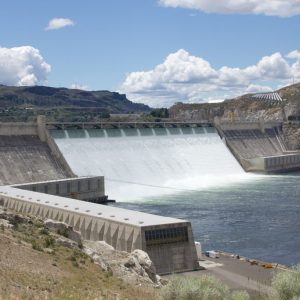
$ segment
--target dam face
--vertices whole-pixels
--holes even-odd
[[[246,174],[227,148],[214,128],[163,128],[127,129],[51,130],[51,134],[73,171],[80,176],[94,176],[105,175],[106,192],[111,199],[122,200],[132,200],[168,193],[175,193],[227,184],[231,182],[239,181],[250,175]]]
[[[60,179],[66,178],[68,174],[58,160],[53,157],[47,144],[41,141],[38,136],[30,135],[18,135],[6,136],[0,134],[0,186],[9,184],[22,183],[45,180]]]

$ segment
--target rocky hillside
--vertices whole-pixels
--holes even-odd
[[[205,120],[212,121],[215,116],[227,119],[234,117],[235,119],[250,120],[257,120],[262,117],[266,120],[286,120],[290,117],[300,115],[300,83],[285,87],[277,91],[278,93],[284,101],[281,103],[276,104],[265,101],[265,100],[253,98],[251,94],[245,95],[219,103],[188,104],[178,103],[171,107],[169,111],[172,118],[183,120]]]
[[[65,224],[49,220],[44,222],[39,219],[7,211],[0,206],[0,299],[83,299],[140,300],[156,300],[160,299],[157,288],[161,287],[161,282],[167,283],[155,274],[155,268],[146,253],[140,250],[136,250],[132,253],[120,252],[103,242],[89,242],[81,239],[81,234]]]
[[[70,121],[70,118],[76,118],[73,120],[77,122],[76,117],[81,117],[85,114],[92,119],[96,116],[106,117],[110,114],[121,113],[133,113],[150,112],[151,109],[147,105],[134,103],[127,99],[126,95],[108,91],[88,91],[76,89],[57,88],[42,86],[33,86],[17,87],[0,85],[0,119],[4,121],[23,121],[30,120],[30,117],[38,113],[47,115],[54,118],[58,115]],[[60,113],[54,113],[58,111]],[[15,116],[16,120],[13,118]]]

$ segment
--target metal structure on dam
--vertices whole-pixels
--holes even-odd
[[[108,129],[113,128],[117,129],[132,128],[170,128],[191,127],[213,127],[212,123],[208,121],[191,121],[187,122],[179,121],[170,121],[148,122],[139,121],[131,122],[117,122],[104,121],[100,122],[46,122],[45,124],[48,129],[57,129],[61,130],[74,129]]]

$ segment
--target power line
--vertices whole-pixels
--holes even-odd
[[[185,188],[179,188],[167,186],[162,186],[149,184],[136,182],[129,181],[116,179],[108,178],[106,176],[105,180],[108,181],[124,183],[129,184],[143,186],[155,188],[167,189],[171,190],[184,191],[198,192],[198,190],[196,190]]]

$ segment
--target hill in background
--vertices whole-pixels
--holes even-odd
[[[108,91],[88,91],[76,89],[60,88],[41,86],[28,86],[20,87],[0,85],[0,121],[22,121],[33,120],[37,114],[46,114],[49,120],[54,119],[62,121],[91,121],[100,118],[107,117],[111,114],[146,113],[152,111],[149,106],[142,104],[134,103],[127,99],[126,95]]]
[[[276,91],[284,101],[280,102],[269,101],[265,99],[261,99],[253,97],[254,94],[248,94],[244,95],[218,103],[197,103],[193,104],[177,103],[169,109],[170,115],[173,119],[188,120],[205,120],[212,121],[217,116],[226,119],[233,115],[237,121],[239,119],[243,120],[254,121],[262,118],[265,120],[274,121],[272,120],[283,121],[292,118],[300,118],[300,82],[280,89]]]
[[[200,120],[213,121],[215,116],[226,118],[234,113],[235,118],[243,120],[254,121],[259,119],[283,121],[295,118],[300,120],[300,82],[280,89],[277,92],[284,101],[276,103],[262,99],[252,98],[253,94],[246,94],[233,99],[226,100],[220,103],[196,103],[192,104],[178,103],[172,106],[169,110],[165,109],[158,109],[154,110],[148,106],[143,104],[133,102],[127,99],[126,95],[108,91],[88,91],[76,89],[45,87],[47,86],[34,86],[16,87],[0,85],[0,122],[11,121],[34,121],[37,115],[41,114],[45,115],[49,121],[83,122],[94,121],[98,121],[104,118],[108,118],[113,115],[113,120],[120,121],[131,121],[141,119],[146,121],[150,121],[168,118],[187,121],[192,120]]]

